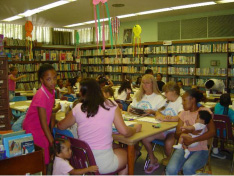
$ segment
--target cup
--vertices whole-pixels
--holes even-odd
[[[62,112],[66,112],[65,111],[68,105],[66,101],[60,101],[61,109]]]
[[[210,91],[208,89],[206,92],[206,96],[209,97],[210,95]]]

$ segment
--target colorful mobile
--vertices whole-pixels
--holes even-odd
[[[80,38],[79,33],[78,31],[76,34],[76,39],[75,52],[75,56],[76,60],[79,64],[79,71],[81,68],[80,57],[79,46],[79,42]]]
[[[99,42],[98,40],[98,36],[100,36],[101,36],[101,30],[100,17],[99,4],[101,1],[102,5],[106,5],[105,6],[108,18],[109,24],[109,28],[111,40],[111,48],[113,48],[113,40],[112,35],[111,22],[110,17],[109,10],[107,2],[109,0],[93,0],[94,10],[95,25],[96,31],[96,36],[97,46]],[[104,19],[103,22],[102,37],[103,43],[103,50],[105,50],[105,34]],[[97,20],[98,18],[98,22],[97,24]],[[98,35],[98,31],[99,31],[99,35]],[[98,23],[98,28],[97,26]],[[104,6],[103,7],[104,10]],[[99,27],[99,30],[98,29]]]
[[[33,56],[32,51],[32,36],[31,32],[33,31],[33,25],[31,21],[26,21],[25,25],[26,37],[26,54],[27,52],[29,56],[29,60],[31,60]]]
[[[141,26],[139,25],[135,25],[133,28],[134,39],[133,40],[133,55],[137,55],[135,54],[138,53],[138,58],[139,56],[140,51],[141,45],[140,47],[141,42],[141,38],[140,35],[142,31]],[[138,44],[138,49],[137,47]]]
[[[117,45],[118,38],[119,34],[120,22],[119,18],[115,17],[113,17],[112,19],[111,17],[112,32],[113,38],[115,41],[115,46],[116,54],[116,58],[118,58]]]

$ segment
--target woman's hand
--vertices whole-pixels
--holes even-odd
[[[158,115],[154,118],[161,121],[164,121],[164,115],[160,114],[161,115]]]
[[[136,130],[136,132],[140,132],[142,128],[142,124],[134,124],[134,126],[133,126]]]
[[[145,113],[148,115],[153,114],[155,114],[155,111],[151,110],[153,109],[148,109],[146,111],[145,109]]]
[[[192,137],[184,136],[183,139],[183,143],[187,146],[188,146],[195,142]]]

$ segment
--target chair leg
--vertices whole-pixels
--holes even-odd
[[[147,169],[150,162],[149,156],[148,152],[145,160],[144,169],[145,171]],[[154,144],[152,150],[153,152],[155,150],[156,144]]]
[[[232,175],[233,172],[234,160],[234,151],[233,154],[232,162],[231,166],[231,170],[230,171]]]

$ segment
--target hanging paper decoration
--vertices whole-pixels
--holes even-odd
[[[109,0],[93,0],[94,10],[95,26],[96,31],[96,35],[97,47],[99,42],[98,40],[98,36],[100,36],[101,36],[101,30],[100,15],[99,4],[101,1],[102,5],[105,5],[106,11],[108,17],[109,27],[111,42],[111,48],[113,48],[113,40],[112,33],[111,22],[110,17],[109,10],[107,2]],[[103,50],[105,50],[105,35],[104,20],[103,21],[103,29],[102,34],[103,46]],[[99,35],[98,35],[98,31],[99,31]],[[98,18],[98,23],[97,21]],[[103,7],[104,9],[104,6]]]
[[[26,53],[28,53],[29,59],[30,60],[31,60],[33,56],[32,53],[32,36],[31,32],[33,31],[33,25],[31,21],[26,21],[25,25],[26,37]]]
[[[133,56],[137,54],[135,53],[138,52],[138,58],[139,56],[140,50],[140,46],[139,46],[141,43],[141,39],[140,35],[142,31],[141,26],[139,25],[135,25],[133,28],[134,39],[133,40]],[[138,45],[138,48],[135,47]]]
[[[79,62],[79,71],[81,69],[80,58],[79,45],[80,35],[79,37],[79,32],[76,32],[76,39],[75,52],[75,57],[78,64]]]
[[[111,17],[111,21],[112,31],[113,38],[115,41],[115,49],[117,50],[117,42],[119,34],[120,22],[119,18],[117,17],[113,17],[112,19]],[[116,59],[117,57],[118,52],[116,51]]]

